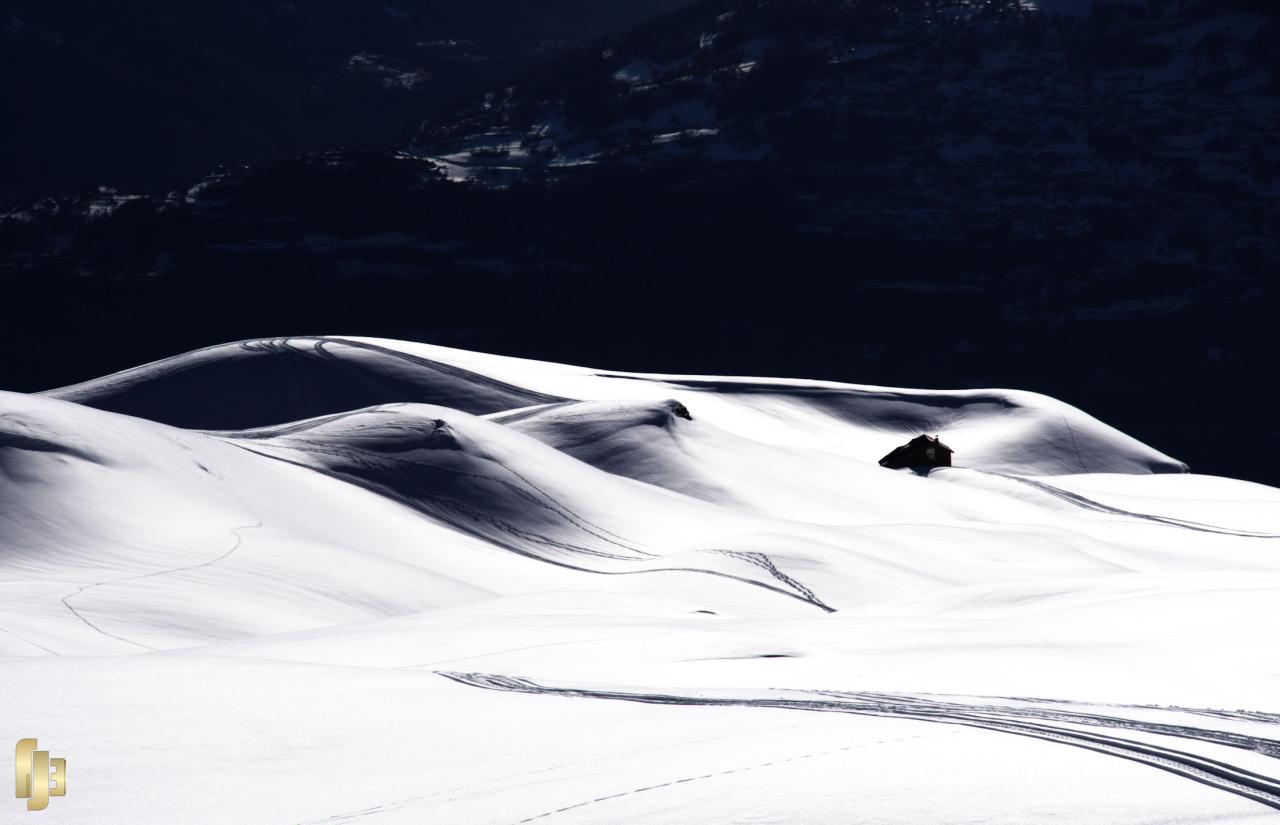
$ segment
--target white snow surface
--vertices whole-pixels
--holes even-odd
[[[1075,408],[1042,395],[1009,390],[911,390],[789,379],[627,374],[371,338],[302,337],[219,346],[40,395],[0,392],[0,732],[68,759],[69,791],[40,814],[47,823],[1040,823],[1280,823],[1280,489],[1182,472],[1185,466]],[[937,435],[955,450],[954,468],[888,471],[877,459],[919,433]],[[186,429],[165,421],[253,421],[252,428]]]

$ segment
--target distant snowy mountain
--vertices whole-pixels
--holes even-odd
[[[1280,814],[1280,675],[1269,652],[1280,626],[1280,489],[1184,472],[1185,466],[1073,407],[1042,395],[1011,390],[923,391],[806,380],[627,373],[502,357],[397,340],[297,336],[220,345],[40,395],[0,394],[0,724],[69,759],[70,791],[47,814],[74,823],[205,822],[619,822],[956,822],[1264,822]],[[955,450],[954,467],[886,470],[876,460],[919,432],[938,434]],[[141,774],[166,793],[127,791]]]

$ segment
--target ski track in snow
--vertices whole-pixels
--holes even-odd
[[[57,651],[44,646],[9,629],[0,627],[0,631],[27,644],[40,649],[54,656],[61,656],[62,654]]]
[[[685,777],[666,782],[641,787],[617,793],[601,796],[582,802],[562,807],[516,821],[513,825],[522,825],[593,805],[627,797],[651,791],[677,787],[682,784],[758,770],[851,751],[863,748],[902,742],[931,738],[934,734],[920,734],[911,736],[895,737],[859,743],[854,745],[820,751],[709,773]]]
[[[887,717],[964,726],[1044,740],[1144,764],[1280,810],[1280,779],[1187,751],[1116,736],[1077,730],[1069,726],[1102,727],[1205,742],[1254,752],[1273,758],[1280,758],[1280,740],[1229,732],[1063,710],[1047,710],[1041,706],[984,705],[895,694],[817,691],[812,694],[828,698],[720,698],[669,693],[649,693],[546,686],[527,679],[490,674],[438,671],[439,675],[468,686],[508,692],[669,705],[695,705],[729,707],[751,707]],[[529,822],[585,805],[627,795],[615,794],[553,811],[519,822]],[[1218,718],[1258,722],[1258,714],[1211,711]],[[631,794],[680,783],[675,782],[637,789]],[[1049,700],[1033,700],[1069,706],[1078,703]]]
[[[110,585],[181,573],[214,565],[228,558],[240,548],[244,539],[241,531],[263,527],[263,522],[239,497],[232,495],[253,518],[253,522],[231,527],[229,532],[234,540],[231,547],[217,556],[206,561],[190,565],[101,581],[79,587],[76,591],[61,598],[61,603],[78,619],[99,634],[151,651],[158,648],[109,632],[96,624],[70,603],[71,599],[93,589]]]
[[[1171,527],[1203,532],[1247,538],[1257,538],[1272,539],[1280,538],[1280,533],[1267,533],[1234,529],[1164,516],[1135,512],[1105,504],[1077,493],[1068,491],[1044,481],[1010,474],[987,471],[986,474],[1012,480],[1028,486],[1084,509],[1106,514],[1146,521]]]
[[[514,821],[511,825],[520,825],[545,819],[560,814],[650,791],[676,787],[687,783],[733,775],[883,745],[935,738],[943,734],[932,732],[928,733],[878,739],[841,747],[812,752],[708,773],[689,776],[601,796]],[[471,790],[471,786],[458,786],[434,793],[418,795],[352,812],[336,814],[320,819],[307,820],[298,825],[331,825],[379,815],[438,800],[452,793]],[[504,782],[563,769],[569,765],[557,765],[503,777]]]

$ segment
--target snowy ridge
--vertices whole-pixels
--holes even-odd
[[[61,389],[46,391],[43,395],[180,426],[210,429],[235,429],[281,423],[392,401],[416,401],[445,404],[469,412],[481,413],[559,399],[515,387],[410,354],[352,340],[297,336],[288,338],[252,340],[210,347]]]
[[[155,800],[154,821],[334,822],[347,820],[485,822],[735,822],[750,814],[781,822],[839,822],[855,809],[875,821],[1057,821],[1248,822],[1280,807],[1274,636],[1280,628],[1280,490],[1184,472],[1184,465],[1060,401],[1014,390],[906,390],[791,379],[642,375],[501,357],[402,341],[306,336],[221,345],[41,395],[0,394],[0,720],[95,768],[52,815],[76,822],[139,822],[136,806],[108,791],[161,753],[159,778],[177,790]],[[955,447],[955,467],[893,471],[877,466],[882,454],[922,431]],[[342,781],[353,750],[387,773],[387,784]],[[151,749],[107,758],[113,743],[137,736]],[[238,762],[247,730],[262,761]],[[218,792],[230,780],[243,790],[232,799]]]
[[[521,554],[574,569],[606,574],[648,570],[682,570],[715,573],[792,595],[827,609],[811,591],[777,570],[766,555],[715,548],[692,547],[665,554],[621,535],[618,521],[634,521],[633,516],[662,510],[677,518],[684,502],[595,472],[560,453],[501,426],[451,410],[423,405],[393,405],[231,436],[255,451],[325,472],[408,505],[460,531]],[[582,489],[591,489],[592,511],[611,515],[612,530],[576,509]],[[640,524],[631,524],[631,536],[640,531]]]

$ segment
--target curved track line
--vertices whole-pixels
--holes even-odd
[[[13,631],[0,626],[0,631],[25,643],[41,649],[50,654],[56,656],[61,656],[62,654],[37,643]]]
[[[1035,707],[1012,708],[1001,706],[948,702],[908,695],[815,692],[811,695],[842,698],[731,698],[551,687],[520,678],[478,673],[439,672],[442,676],[465,685],[500,691],[657,704],[771,708],[898,718],[970,727],[1050,741],[1147,765],[1280,810],[1280,779],[1194,753],[1143,741],[1061,726],[1065,724],[1113,727],[1116,720],[1091,714],[1058,711],[1055,718],[1039,712]],[[1280,743],[1272,739],[1126,719],[1127,727],[1138,732],[1226,744],[1274,757],[1280,755]]]
[[[563,807],[517,821],[514,825],[523,825],[562,813],[648,791],[675,787],[682,784],[792,763],[823,756],[846,752],[872,746],[933,737],[938,734],[919,734],[910,736],[897,737],[860,743],[853,745],[778,759],[772,761],[683,778],[611,794]]]
[[[263,526],[263,521],[241,500],[240,502],[254,519],[253,523],[235,526],[228,530],[235,540],[229,549],[216,557],[206,561],[182,567],[111,579],[81,586],[76,591],[61,598],[62,604],[83,623],[101,634],[154,652],[157,648],[117,635],[105,630],[92,622],[71,604],[70,600],[91,589],[109,585],[184,572],[210,566],[222,561],[239,549],[243,542],[242,530],[253,529]]]
[[[988,471],[976,470],[978,472],[1011,480],[1028,486],[1084,509],[1107,514],[1153,522],[1167,526],[1203,532],[1249,538],[1262,538],[1273,539],[1280,538],[1280,533],[1270,533],[1240,530],[1170,517],[1129,511],[1106,504],[1048,483],[1010,474]]]

